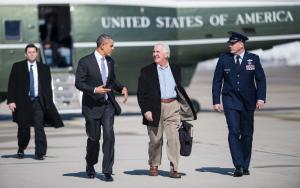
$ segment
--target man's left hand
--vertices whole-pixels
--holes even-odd
[[[259,110],[263,108],[264,106],[264,101],[262,100],[257,100],[256,105],[256,109]]]
[[[128,89],[125,87],[123,87],[122,92],[123,96],[124,94],[124,99],[123,103],[126,103],[128,98]]]

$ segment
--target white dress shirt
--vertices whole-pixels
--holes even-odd
[[[94,53],[100,70],[100,73],[102,73],[101,63],[101,59],[104,58],[104,62],[107,75],[106,76],[107,79],[108,75],[108,68],[106,58],[100,54],[96,51]]]

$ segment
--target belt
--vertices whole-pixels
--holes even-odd
[[[176,100],[176,98],[171,98],[167,99],[161,99],[161,103],[170,103]]]

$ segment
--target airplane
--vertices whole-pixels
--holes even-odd
[[[275,45],[300,40],[300,2],[295,0],[277,1],[268,0],[260,1],[193,1],[167,0],[163,1],[113,0],[108,1],[104,0],[65,0],[16,0],[14,1],[0,1],[0,22],[1,26],[0,37],[0,98],[2,102],[6,98],[8,77],[13,63],[24,58],[24,47],[29,43],[36,43],[40,48],[40,58],[43,63],[49,64],[52,70],[60,72],[75,72],[78,61],[81,57],[93,52],[96,46],[96,37],[102,33],[110,34],[114,39],[116,48],[112,56],[116,62],[116,76],[128,87],[131,94],[135,94],[140,68],[153,62],[152,55],[153,45],[158,42],[165,42],[170,45],[171,51],[170,62],[178,64],[182,69],[183,86],[188,86],[194,73],[197,63],[200,61],[215,57],[228,50],[226,43],[228,36],[228,31],[237,31],[245,34],[251,39],[246,44],[248,50],[270,48]],[[46,29],[52,28],[51,35]]]

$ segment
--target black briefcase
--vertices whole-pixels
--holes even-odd
[[[183,156],[189,156],[191,154],[192,148],[193,139],[192,130],[193,125],[185,121],[182,121],[179,129],[179,133],[180,147],[180,155]]]

